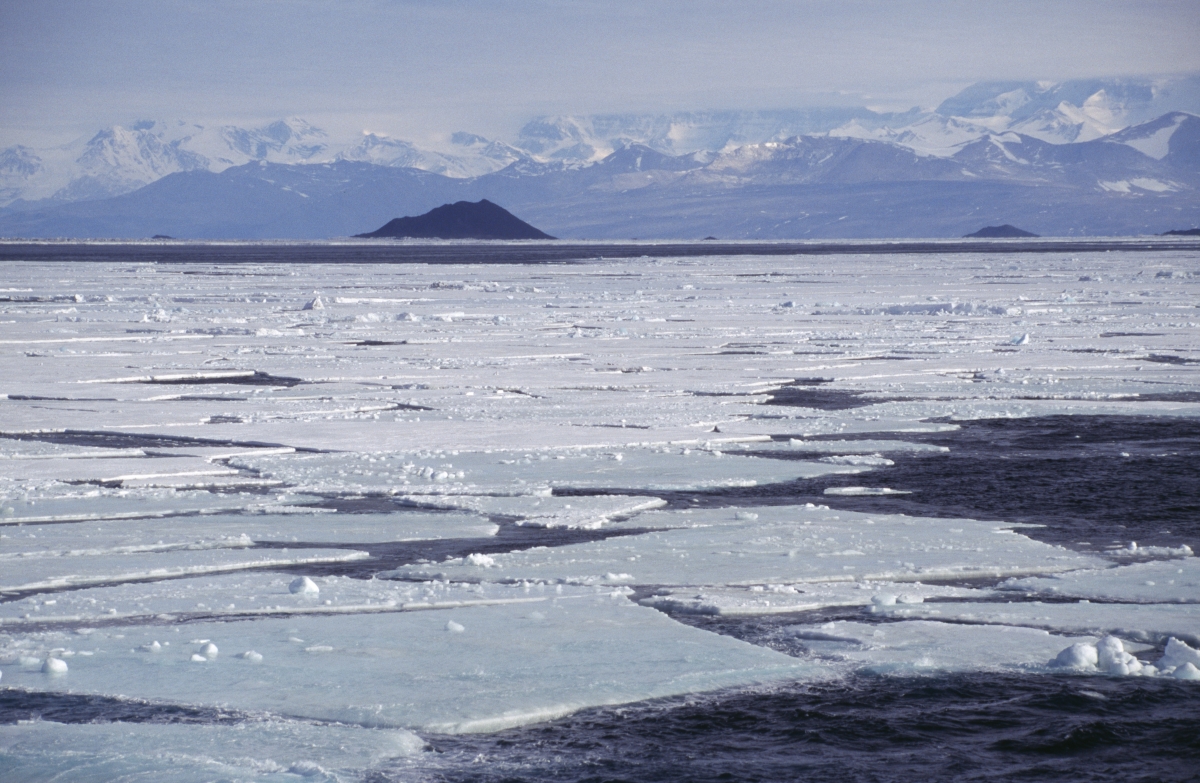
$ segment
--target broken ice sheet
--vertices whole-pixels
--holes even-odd
[[[402,509],[392,513],[364,513],[258,514],[240,515],[220,514],[162,519],[112,520],[0,527],[0,563],[7,555],[110,553],[252,546],[256,542],[301,542],[335,544],[358,544],[455,538],[476,538],[494,536],[498,526],[478,514],[452,511],[427,511],[416,509]]]
[[[1003,523],[845,512],[808,504],[704,511],[650,511],[638,516],[638,526],[677,528],[548,549],[543,548],[494,555],[485,560],[458,558],[437,564],[405,566],[378,576],[397,578],[447,578],[457,581],[505,581],[540,580],[587,584],[706,585],[791,584],[834,581],[927,581],[1047,573],[1096,566],[1104,561],[1020,536]]]
[[[202,783],[214,780],[236,780],[251,783],[269,783],[282,780],[300,780],[327,783],[360,778],[365,770],[389,760],[419,757],[425,742],[404,729],[377,729],[274,719],[254,719],[232,724],[173,724],[135,723],[65,724],[38,720],[0,726],[0,765],[10,783],[52,780],[78,783],[143,780],[147,779]]]
[[[415,610],[429,607],[525,600],[529,594],[494,585],[451,585],[444,582],[417,583],[318,575],[310,579],[316,592],[292,592],[293,575],[262,571],[248,571],[229,574],[103,586],[32,596],[0,603],[0,628],[12,631],[53,626],[84,630],[132,622],[161,622],[166,633],[168,623],[200,619],[231,618],[261,615],[360,613]]]
[[[787,630],[814,654],[880,674],[915,674],[966,671],[1023,671],[1031,673],[1043,673],[1050,670],[1047,663],[1065,647],[1078,642],[1096,644],[1097,636],[1059,636],[1040,629],[999,625],[965,625],[917,620],[883,624],[872,624],[850,621],[838,621],[815,625],[795,625]],[[1146,645],[1129,645],[1132,650],[1148,649]]]
[[[8,525],[114,519],[165,518],[224,512],[228,513],[268,511],[280,505],[261,495],[215,494],[206,491],[153,488],[124,489],[81,486],[57,482],[46,482],[31,486],[17,486],[0,480],[0,527]]]
[[[1094,568],[1070,572],[1043,578],[1010,579],[1000,585],[998,589],[1020,591],[1035,595],[1144,603],[1200,603],[1200,558],[1188,557],[1184,558],[1102,568]]]
[[[1041,603],[1037,602],[994,603],[986,601],[966,603],[940,602],[917,605],[877,605],[870,607],[873,613],[887,617],[937,620],[955,622],[1033,627],[1069,634],[1102,636],[1111,634],[1126,639],[1156,644],[1173,636],[1195,644],[1200,642],[1200,604]]]
[[[514,518],[516,525],[534,527],[558,527],[578,529],[597,529],[603,527],[640,526],[640,513],[667,505],[665,500],[654,497],[614,495],[558,497],[526,496],[511,497],[495,496],[432,496],[399,496],[397,500],[429,506],[470,510],[484,515]]]
[[[70,672],[54,678],[11,664],[4,667],[4,682],[29,689],[112,695],[279,714],[293,717],[444,732],[489,731],[554,718],[583,708],[735,686],[828,675],[822,669],[783,654],[679,624],[659,612],[632,604],[620,594],[544,587],[506,589],[513,598],[544,598],[535,602],[404,613],[261,619],[250,622],[194,622],[183,627],[133,626],[81,636],[46,631],[36,637],[40,648],[73,646],[93,654],[69,656]],[[214,658],[199,654],[202,640],[220,649]],[[248,650],[262,655],[261,661],[237,655]],[[447,630],[451,621],[464,629],[456,634]]]
[[[52,556],[6,557],[0,561],[0,594],[52,590],[93,585],[172,578],[193,575],[227,572],[252,568],[283,567],[306,564],[348,562],[369,557],[368,553],[346,549],[281,549],[223,548],[125,554],[90,554],[56,557]]]
[[[441,453],[420,452],[379,455],[351,454],[301,454],[238,458],[228,464],[259,472],[264,476],[284,481],[298,492],[390,492],[396,494],[473,495],[520,495],[557,487],[581,489],[617,488],[646,491],[661,490],[672,491],[755,486],[835,473],[852,473],[863,468],[725,454],[716,449],[667,448],[591,449]]]
[[[738,616],[774,614],[804,611],[840,606],[873,606],[890,603],[905,606],[920,603],[930,598],[958,597],[972,599],[983,599],[993,595],[992,590],[908,582],[902,583],[864,581],[855,583],[838,582],[808,583],[800,585],[773,584],[739,588],[729,587],[709,587],[699,592],[693,589],[666,588],[656,591],[655,595],[641,599],[640,603],[669,613]]]

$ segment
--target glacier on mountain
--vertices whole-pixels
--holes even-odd
[[[321,163],[343,160],[417,169],[463,180],[510,169],[514,175],[545,172],[545,165],[575,167],[594,164],[635,144],[672,158],[695,153],[704,156],[797,137],[818,136],[883,141],[923,156],[952,157],[966,145],[992,134],[1012,131],[1053,144],[1077,143],[1102,138],[1170,112],[1200,113],[1200,75],[1172,79],[1078,80],[1063,82],[988,82],[972,85],[931,111],[915,108],[902,112],[878,112],[861,106],[749,111],[698,111],[667,114],[618,114],[540,117],[524,125],[513,145],[461,131],[433,147],[366,131],[358,139],[338,140],[296,116],[253,128],[149,120],[106,128],[89,138],[49,149],[27,144],[0,149],[0,206],[43,200],[63,202],[105,198],[127,193],[173,173],[202,170],[214,172],[256,161],[290,164]],[[1156,141],[1125,142],[1161,160],[1167,133]]]

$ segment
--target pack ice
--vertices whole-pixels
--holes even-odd
[[[839,677],[865,670],[900,677],[951,671],[1009,671],[1035,676],[1154,676],[1191,689],[1200,671],[1196,545],[1071,548],[1047,543],[1013,520],[909,516],[890,504],[920,498],[921,489],[886,479],[900,461],[955,454],[918,438],[984,418],[1115,415],[1175,420],[1200,414],[1194,257],[1172,252],[939,254],[664,258],[649,244],[644,258],[552,264],[287,264],[288,247],[265,247],[257,263],[224,264],[219,245],[198,245],[188,263],[4,263],[0,309],[0,687],[22,693],[83,694],[154,708],[220,710],[234,719],[198,725],[14,723],[0,727],[0,766],[29,778],[357,779],[382,762],[422,767],[422,733],[494,731],[597,706],[714,689]],[[788,654],[688,625],[698,615],[776,616],[786,629]]]

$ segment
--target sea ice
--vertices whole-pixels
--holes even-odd
[[[992,596],[991,590],[913,583],[865,582],[854,583],[838,582],[756,585],[744,588],[724,587],[711,587],[699,592],[693,589],[663,588],[639,602],[669,613],[681,613],[723,615],[754,615],[788,613],[840,606],[872,606],[884,604],[907,606],[931,598],[955,597],[981,599]]]
[[[1036,627],[1061,633],[1081,635],[1114,635],[1141,642],[1156,643],[1170,636],[1181,637],[1200,644],[1200,604],[1136,604],[1122,603],[1002,602],[1005,593],[996,590],[989,600],[965,603],[942,601],[915,606],[898,605],[872,607],[874,613],[896,618],[932,619],[954,622]]]
[[[308,564],[348,562],[369,557],[368,553],[351,550],[319,549],[272,550],[258,549],[204,549],[130,554],[110,554],[52,557],[4,558],[0,585],[0,594],[53,590],[92,585],[174,578],[204,574],[214,574],[246,569],[277,568]]]
[[[11,783],[55,780],[76,783],[107,783],[111,781],[166,780],[194,783],[222,780],[271,783],[287,780],[333,783],[362,778],[368,770],[383,763],[418,758],[426,744],[418,736],[402,729],[379,729],[276,719],[252,719],[236,724],[86,723],[65,724],[48,721],[28,721],[0,726],[0,766]]]
[[[1038,629],[998,625],[974,626],[917,620],[883,624],[838,621],[816,625],[793,626],[789,631],[813,653],[877,673],[894,674],[1001,670],[1035,673],[1048,671],[1047,661],[1056,657],[1066,643],[1095,644],[1095,637],[1058,636]]]
[[[138,649],[164,633],[164,626],[124,626],[117,632],[99,631],[85,637],[90,656],[75,655],[69,676],[38,681],[18,666],[4,667],[14,686],[131,697],[375,726],[412,728],[438,732],[490,731],[564,715],[584,707],[627,702],[730,686],[827,676],[820,668],[776,652],[679,624],[659,612],[632,604],[621,595],[576,588],[568,591],[508,589],[513,597],[543,598],[535,603],[464,607],[446,611],[273,619],[234,623],[191,623],[185,631],[227,648],[256,650],[264,656],[260,664],[225,655],[209,660],[182,635],[168,650],[152,655]],[[52,645],[71,637],[45,632],[37,643]],[[447,621],[461,625],[463,632],[446,634]],[[202,668],[191,662],[193,654],[207,662]]]
[[[1046,577],[1011,579],[1000,585],[1000,589],[1024,592],[1028,594],[1143,603],[1200,603],[1200,557],[1183,558],[1096,569],[1083,569]]]
[[[641,585],[731,585],[871,581],[922,581],[1004,576],[1012,574],[1049,573],[1098,565],[1098,559],[1028,539],[997,523],[950,519],[927,519],[837,511],[813,505],[758,507],[756,520],[739,519],[735,509],[704,512],[647,512],[638,523],[653,527],[658,519],[672,520],[672,529],[548,549],[544,548],[493,555],[492,562],[481,564],[462,557],[435,564],[406,566],[378,576],[397,578],[430,578],[475,581],[558,581],[581,584],[631,583]]]

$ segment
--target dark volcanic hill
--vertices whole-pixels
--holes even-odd
[[[1171,230],[1161,234],[1164,236],[1200,236],[1200,228],[1195,228],[1191,229]]]
[[[445,204],[419,216],[393,219],[376,231],[357,235],[364,238],[386,238],[489,239],[514,240],[519,239],[555,239],[516,217],[501,207],[483,198],[478,202],[459,201],[452,204]]]
[[[1023,230],[1009,224],[1005,224],[1000,226],[991,226],[983,228],[973,233],[965,235],[965,238],[1013,238],[1038,237],[1039,235]]]

